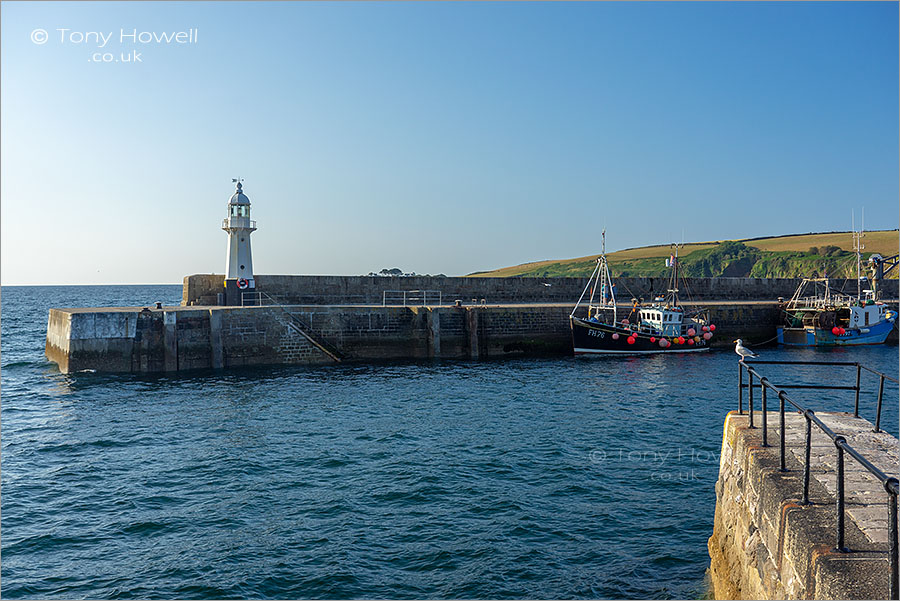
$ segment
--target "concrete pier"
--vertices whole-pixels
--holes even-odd
[[[309,306],[117,308],[50,309],[45,353],[65,374],[85,370],[116,372],[153,372],[252,365],[325,364],[340,361],[423,358],[472,358],[527,354],[563,354],[571,351],[567,318],[570,307],[542,305],[437,307]]]
[[[454,278],[423,276],[400,278],[325,276],[256,276],[257,285],[265,294],[265,307],[214,306],[222,287],[222,275],[194,275],[185,277],[181,307],[51,309],[48,321],[45,355],[65,372],[88,370],[119,372],[149,372],[256,365],[307,364],[388,359],[449,358],[473,359],[522,355],[566,355],[572,352],[569,314],[584,285],[584,278]],[[689,286],[718,328],[710,344],[730,345],[736,337],[752,344],[773,340],[783,314],[776,295],[791,295],[797,280],[762,280],[750,278],[691,279]],[[382,306],[386,291],[399,290],[440,292],[441,303],[425,306]],[[649,298],[667,285],[659,278],[622,279],[623,290]],[[622,318],[632,309],[629,297],[619,306]],[[896,329],[888,340],[896,342]]]
[[[810,505],[801,505],[805,446],[805,418],[796,412],[786,413],[786,472],[779,471],[779,413],[770,411],[767,417],[769,447],[762,447],[761,412],[755,413],[755,428],[750,430],[748,414],[729,413],[724,427],[714,531],[708,543],[711,560],[709,577],[715,599],[889,599],[888,496],[880,482],[851,457],[845,460],[846,493],[845,543],[849,551],[836,550],[836,456],[834,443],[817,427],[812,427]],[[816,412],[818,417],[886,474],[896,475],[900,464],[900,441],[885,432],[876,433],[872,423],[851,414]]]
[[[572,304],[525,304],[497,305],[450,305],[415,307],[359,305],[300,305],[251,307],[183,306],[156,308],[83,308],[50,310],[45,355],[66,373],[88,370],[115,372],[154,372],[253,365],[321,364],[344,360],[355,361],[394,359],[441,358],[477,359],[523,355],[566,355],[572,352],[569,318]],[[712,342],[729,345],[738,335],[749,341],[773,338],[778,311],[774,303],[710,303],[711,315],[718,328]]]

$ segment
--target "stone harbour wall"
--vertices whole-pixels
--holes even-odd
[[[522,355],[569,355],[572,351],[568,304],[527,304],[408,307],[399,306],[310,304],[306,305],[242,307],[192,306],[165,307],[161,309],[139,308],[51,309],[48,320],[46,356],[65,372],[92,370],[118,372],[148,372],[258,365],[307,364],[329,363],[335,360],[362,361],[389,359],[504,357]],[[750,344],[772,341],[782,312],[775,303],[714,303],[708,306],[712,322],[718,327],[710,345],[730,347],[738,336]],[[620,317],[628,316],[629,307],[621,306]]]
[[[466,303],[483,299],[489,304],[530,303],[575,303],[584,289],[587,278],[502,278],[417,276],[407,277],[340,276],[301,275],[297,276],[272,275],[256,275],[256,288],[287,304],[382,304],[385,291],[435,290],[441,292],[443,304],[451,304],[458,299]],[[719,277],[715,278],[690,278],[685,290],[680,291],[684,300],[776,301],[778,297],[791,298],[801,280],[793,278],[776,279]],[[182,305],[216,305],[216,293],[223,292],[223,275],[199,274],[184,277]],[[632,297],[642,297],[646,300],[667,290],[667,278],[617,278],[617,300],[628,303]],[[898,298],[898,280],[887,280],[883,284],[884,298]],[[834,280],[835,288],[856,291],[855,280]]]
[[[786,413],[786,472],[779,471],[778,411],[768,411],[768,447],[762,447],[761,413],[757,411],[753,430],[746,414],[729,413],[725,421],[713,532],[708,544],[710,557],[709,582],[715,599],[883,599],[889,596],[888,511],[887,495],[879,481],[847,455],[845,462],[846,478],[845,551],[836,549],[835,468],[835,444],[814,425],[812,431],[810,504],[802,505],[805,418],[795,412]],[[852,414],[817,412],[817,416],[887,474],[895,476],[900,455],[900,442],[885,432],[876,433],[871,423]]]
[[[132,308],[102,309],[51,309],[48,321],[45,355],[59,365],[61,371],[154,372],[256,365],[314,364],[333,363],[335,358],[351,361],[430,358],[473,358],[538,354],[570,354],[571,348],[567,308],[558,306],[422,307],[334,306],[310,305],[303,306],[219,307],[167,307],[159,310]]]

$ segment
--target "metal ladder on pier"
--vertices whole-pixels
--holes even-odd
[[[242,294],[242,306],[270,306],[278,308],[288,319],[286,324],[290,329],[306,338],[311,344],[336,362],[342,362],[343,356],[336,348],[314,334],[311,327],[302,320],[290,312],[285,308],[285,304],[278,301],[268,294],[264,292],[250,292]]]

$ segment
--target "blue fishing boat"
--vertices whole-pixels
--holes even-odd
[[[873,291],[867,290],[863,297],[855,297],[841,293],[832,289],[828,278],[804,279],[794,296],[785,307],[785,324],[776,328],[777,343],[790,346],[847,346],[880,344],[884,343],[894,326],[897,315],[882,302],[875,300]]]
[[[784,309],[785,323],[776,328],[777,343],[789,346],[825,347],[840,346],[873,345],[884,343],[894,326],[897,314],[877,298],[877,286],[873,285],[873,289],[861,289],[864,278],[860,276],[862,259],[862,233],[854,231],[854,248],[857,260],[857,289],[856,296],[832,289],[829,277],[804,279]],[[883,271],[876,267],[874,285],[883,277]],[[879,254],[872,258],[882,260]]]

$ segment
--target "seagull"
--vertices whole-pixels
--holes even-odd
[[[748,358],[754,358],[759,356],[749,349],[743,346],[742,339],[738,339],[734,341],[736,344],[735,351],[741,358],[741,360]]]

